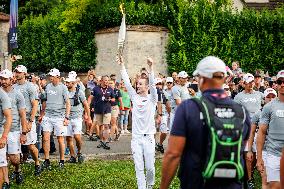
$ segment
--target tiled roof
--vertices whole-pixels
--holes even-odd
[[[0,12],[0,21],[9,21],[9,15],[4,13]]]
[[[258,10],[266,9],[271,10],[272,10],[284,4],[284,0],[268,0],[270,1],[265,3],[249,2],[245,3],[248,8],[252,8]]]

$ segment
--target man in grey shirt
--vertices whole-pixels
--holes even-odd
[[[82,104],[84,107],[85,113],[87,114],[88,118],[88,124],[92,124],[92,122],[90,114],[90,109],[87,101],[85,95],[82,90],[79,89],[76,83],[76,77],[69,76],[65,81],[68,89],[70,102],[71,106],[70,117],[70,122],[67,129],[67,133],[66,138],[68,148],[69,146],[70,152],[70,157],[71,155],[69,162],[72,163],[76,163],[75,150],[74,151],[73,136],[75,140],[77,148],[77,153],[78,163],[82,163],[84,159],[81,153],[82,141],[81,137],[82,129],[82,125],[83,109]]]
[[[245,107],[248,111],[250,115],[250,118],[252,118],[254,114],[260,110],[261,108],[262,101],[264,97],[263,93],[256,91],[253,90],[254,84],[254,77],[252,74],[248,73],[243,76],[244,84],[244,91],[241,92],[235,96],[234,101],[240,104]],[[247,183],[249,188],[254,188],[254,182],[252,178],[253,168],[256,165],[253,165],[255,161],[250,161],[248,160],[247,156],[247,152],[251,150],[254,153],[253,158],[255,160],[256,156],[255,154],[256,150],[255,148],[251,149],[248,149],[248,144],[247,142],[245,149],[244,148],[246,160],[246,164],[248,180]]]
[[[59,150],[60,156],[59,167],[64,169],[64,152],[65,148],[64,137],[67,133],[67,127],[69,123],[70,107],[70,102],[68,94],[68,88],[60,82],[60,74],[59,70],[54,68],[50,70],[49,74],[51,83],[47,84],[45,91],[42,95],[44,100],[42,104],[42,109],[41,114],[39,119],[42,123],[43,135],[43,145],[45,161],[43,163],[43,168],[50,168],[49,154],[50,148],[50,134],[54,129],[54,133],[57,137],[59,145]]]
[[[178,75],[179,83],[174,86],[173,85],[172,92],[172,96],[171,94],[172,100],[171,98],[172,104],[170,116],[170,131],[172,126],[174,116],[178,105],[180,105],[182,101],[186,100],[190,98],[191,98],[191,96],[187,87],[188,79],[188,74],[184,71],[180,71]]]
[[[7,167],[6,148],[8,134],[10,130],[12,122],[11,102],[10,101],[8,96],[5,91],[1,88],[0,89],[0,188],[4,187],[9,188],[8,169]]]
[[[23,177],[21,172],[20,171],[20,162],[21,144],[25,143],[27,139],[26,135],[27,131],[26,124],[26,118],[25,101],[24,97],[21,92],[20,92],[16,90],[12,87],[13,83],[13,73],[7,69],[6,69],[0,72],[0,74],[1,88],[7,93],[11,103],[12,109],[12,125],[10,131],[8,135],[7,146],[7,153],[12,165],[15,167],[14,173],[13,174],[17,184],[21,184],[23,181]]]
[[[280,189],[280,161],[282,150],[284,146],[284,70],[277,73],[277,81],[278,98],[276,98],[269,103],[265,105],[262,111],[260,119],[260,123],[258,135],[257,152],[258,150],[257,159],[257,164],[258,170],[263,171],[264,169],[264,165],[263,161],[262,154],[265,138],[267,137],[266,143],[267,159],[266,171],[267,173],[267,180],[269,184],[269,189]]]
[[[23,145],[27,145],[30,152],[34,161],[35,161],[35,175],[39,175],[40,173],[40,164],[38,155],[39,155],[38,149],[36,148],[35,143],[37,142],[37,138],[36,127],[35,118],[38,108],[38,94],[36,89],[32,83],[27,81],[26,79],[27,71],[26,67],[22,65],[18,65],[15,69],[14,71],[16,79],[16,83],[13,87],[17,90],[21,92],[23,94],[25,101],[26,110],[27,128],[28,133],[27,134],[27,142]]]

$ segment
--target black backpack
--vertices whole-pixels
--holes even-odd
[[[77,84],[76,89],[73,99],[74,103],[73,106],[78,106],[80,103],[79,94],[80,86],[78,85]]]
[[[199,98],[192,98],[193,101],[195,101],[203,115],[203,123],[207,126],[208,132],[208,141],[206,147],[206,156],[204,159],[204,168],[202,174],[204,179],[206,180],[222,178],[223,179],[228,179],[241,180],[244,175],[244,170],[241,161],[242,136],[245,119],[245,112],[244,108],[240,105],[236,103],[230,104],[231,105],[217,104],[213,103],[204,97]]]

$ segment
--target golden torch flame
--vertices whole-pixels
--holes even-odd
[[[120,12],[123,14],[125,14],[124,9],[124,3],[121,3],[119,7],[120,8]]]

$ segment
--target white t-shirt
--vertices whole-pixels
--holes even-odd
[[[156,107],[158,99],[157,91],[154,82],[154,73],[150,73],[149,82],[150,90],[150,94],[146,95],[148,96],[143,97],[136,93],[135,89],[132,86],[130,82],[129,77],[127,73],[125,68],[121,70],[121,72],[122,78],[124,82],[128,92],[133,105],[132,114],[132,134],[134,135],[147,134],[154,134],[156,133],[155,122],[155,115]]]

